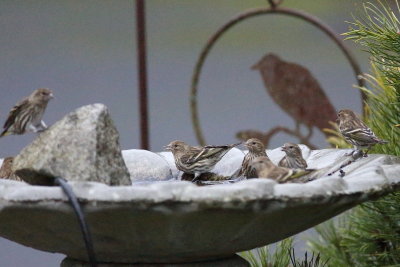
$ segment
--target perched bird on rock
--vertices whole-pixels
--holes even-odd
[[[254,158],[263,156],[268,158],[267,154],[266,153],[264,144],[258,139],[254,138],[253,138],[246,140],[245,145],[249,150],[248,152],[245,156],[242,162],[241,168],[237,176],[243,176],[247,178],[257,178],[256,173],[255,171],[250,164]]]
[[[289,181],[293,181],[296,179],[306,175],[312,172],[314,170],[292,169],[276,166],[269,158],[265,157],[256,157],[251,163],[252,168],[256,171],[257,178],[270,178],[280,183],[284,183]]]
[[[178,170],[182,171],[189,174],[194,174],[196,179],[198,174],[210,172],[214,167],[222,158],[226,153],[234,147],[239,145],[242,143],[230,144],[232,145],[211,146],[213,145],[201,147],[197,146],[191,146],[182,141],[173,141],[165,147],[167,150],[171,151],[174,157],[175,163]]]
[[[312,75],[305,67],[297,64],[281,60],[277,55],[271,53],[264,56],[259,62],[252,66],[252,69],[260,71],[264,84],[272,98],[276,103],[296,121],[297,129],[301,123],[306,125],[309,130],[309,136],[311,136],[313,125],[321,130],[325,128],[332,128],[328,121],[334,121],[336,116],[336,111],[316,79]]]
[[[368,150],[363,154],[366,155],[368,151],[373,145],[378,144],[383,144],[388,143],[388,141],[382,140],[377,137],[372,131],[352,110],[348,109],[343,109],[338,112],[337,119],[339,125],[339,129],[341,133],[347,142],[354,146],[355,150],[350,154],[353,155],[357,151],[361,151],[365,148]]]
[[[14,157],[6,157],[4,159],[0,169],[0,178],[8,179],[13,180],[22,181],[12,170],[12,168]]]
[[[278,166],[283,167],[294,169],[306,169],[307,167],[307,163],[304,159],[302,155],[302,152],[300,148],[297,144],[291,143],[285,143],[282,147],[282,151],[283,151],[287,154],[279,161]]]
[[[13,134],[23,134],[27,132],[37,132],[45,130],[47,127],[45,123],[42,120],[43,115],[48,104],[49,100],[53,98],[53,92],[49,89],[41,88],[35,90],[30,96],[17,103],[11,110],[5,123],[3,127],[4,129],[0,136],[0,137]]]

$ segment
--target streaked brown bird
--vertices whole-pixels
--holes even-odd
[[[300,148],[297,144],[291,143],[285,143],[282,147],[282,151],[283,151],[287,154],[279,161],[278,166],[287,168],[296,169],[306,169],[307,167],[307,163],[304,159],[302,155],[302,152]]]
[[[347,142],[354,146],[355,150],[350,154],[353,155],[357,151],[361,151],[366,148],[368,150],[363,154],[366,155],[368,151],[373,145],[378,144],[385,144],[389,142],[378,138],[375,134],[352,110],[348,109],[343,109],[338,112],[337,116],[337,120],[339,125],[339,129],[341,133]]]
[[[182,141],[173,141],[165,147],[165,149],[171,151],[174,157],[175,162],[177,169],[186,173],[195,175],[194,179],[195,178],[202,173],[210,172],[214,167],[222,158],[226,153],[234,147],[239,145],[242,143],[230,144],[232,145],[211,146],[213,145],[203,147],[197,146],[191,146]]]
[[[12,168],[14,157],[6,157],[4,159],[0,169],[0,178],[13,180],[22,181],[12,170]]]
[[[245,156],[242,162],[241,168],[237,176],[243,176],[247,178],[257,178],[256,173],[255,171],[250,164],[254,158],[263,156],[268,158],[264,144],[258,139],[254,138],[251,138],[245,142],[245,146],[247,147],[249,151],[248,152]]]
[[[42,119],[49,100],[53,98],[53,94],[51,90],[45,88],[41,88],[35,90],[30,96],[17,103],[11,110],[5,123],[3,127],[4,129],[0,136],[0,137],[13,134],[23,134],[27,132],[37,132],[45,130],[47,127]]]
[[[259,62],[252,66],[252,70],[259,70],[263,79],[264,84],[272,98],[276,103],[296,121],[296,128],[299,129],[299,125],[303,124],[307,126],[309,130],[309,136],[311,136],[313,125],[321,130],[325,128],[332,128],[328,122],[336,119],[336,111],[316,79],[313,76],[305,67],[294,63],[283,61],[276,54],[269,53],[262,58]]]
[[[260,178],[269,178],[274,180],[280,183],[284,183],[289,181],[293,181],[296,179],[306,175],[312,172],[312,170],[292,169],[276,166],[269,158],[265,157],[257,157],[251,162],[251,166],[255,169],[257,177]]]

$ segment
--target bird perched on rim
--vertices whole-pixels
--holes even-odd
[[[248,148],[248,152],[245,156],[242,162],[241,168],[237,175],[238,176],[243,176],[247,178],[257,178],[255,170],[250,166],[251,162],[254,158],[263,156],[268,158],[267,153],[266,153],[264,144],[258,139],[254,138],[251,138],[246,141],[244,145]]]
[[[171,151],[174,157],[175,162],[177,169],[185,173],[194,174],[196,179],[197,176],[202,173],[210,172],[214,167],[222,158],[226,153],[234,147],[240,145],[241,143],[226,145],[215,146],[211,145],[202,147],[198,146],[191,146],[182,141],[173,141],[167,145],[164,149]]]
[[[265,87],[272,98],[276,103],[296,121],[297,130],[301,123],[307,126],[309,130],[309,136],[311,136],[313,125],[321,130],[333,127],[327,122],[336,120],[336,111],[318,82],[306,68],[300,65],[282,60],[275,54],[269,53],[262,58],[259,62],[252,66],[252,70],[259,70],[263,79]]]
[[[349,155],[353,155],[357,151],[361,151],[365,148],[368,150],[363,154],[366,155],[368,151],[373,145],[378,144],[383,144],[388,143],[388,141],[382,140],[377,137],[373,132],[352,110],[348,109],[343,109],[338,112],[337,117],[337,121],[339,125],[339,129],[342,135],[347,142],[354,146],[355,150]]]
[[[12,168],[14,157],[6,157],[4,159],[0,169],[0,178],[8,179],[13,180],[22,181],[22,179],[17,176],[12,170]]]
[[[0,136],[1,137],[8,135],[15,134],[19,135],[28,132],[37,132],[45,130],[47,127],[42,118],[46,108],[49,100],[53,98],[53,94],[51,90],[45,88],[41,88],[35,90],[30,96],[17,103],[11,110],[5,123],[3,127],[4,129]]]
[[[297,144],[291,143],[286,143],[280,148],[287,154],[279,161],[278,166],[283,167],[294,169],[306,169],[307,167],[307,163],[304,159],[302,155],[302,152],[300,148]]]
[[[252,168],[256,171],[257,178],[270,178],[280,183],[284,183],[293,180],[295,181],[296,179],[306,175],[310,173],[315,170],[292,169],[283,167],[276,166],[269,158],[265,157],[258,157],[253,159],[251,163]]]

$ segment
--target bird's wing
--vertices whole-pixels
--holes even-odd
[[[195,147],[195,150],[193,150],[193,156],[189,159],[188,159],[187,163],[192,163],[208,158],[215,156],[222,156],[235,146],[236,146],[242,143],[236,143],[238,144],[226,145],[212,146],[210,145],[205,147],[201,149],[202,148]]]
[[[293,170],[292,169],[284,168],[280,167],[279,170],[278,174],[276,178],[276,180],[280,183],[285,182],[292,176],[293,172]]]
[[[313,169],[292,169],[290,175],[286,176],[283,181],[284,182],[286,182],[294,180],[298,180],[303,177],[307,179],[306,180],[302,179],[303,182],[306,182],[308,178],[307,178],[308,176],[309,174],[317,172],[317,170]],[[306,176],[307,174],[307,177]]]
[[[190,147],[189,151],[188,151],[184,154],[181,157],[181,162],[184,164],[190,164],[195,161],[193,159],[199,155],[201,153],[202,153],[203,148],[201,147]]]
[[[21,113],[21,111],[26,110],[29,105],[28,97],[20,102],[17,103],[10,111],[6,121],[5,120],[4,127],[3,125],[4,130],[3,134],[13,125],[16,119]]]
[[[343,132],[343,135],[348,137],[356,141],[366,143],[379,141],[379,140],[370,128],[366,127],[364,128],[360,128],[349,130]]]

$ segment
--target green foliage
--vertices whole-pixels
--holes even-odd
[[[306,251],[304,259],[300,260],[300,261],[296,259],[294,250],[292,247],[292,249],[289,253],[291,262],[293,267],[325,267],[329,259],[325,260],[325,261],[321,259],[320,253],[319,252],[316,256],[313,251],[311,258],[309,258],[307,253]]]
[[[278,243],[277,244],[275,251],[271,253],[271,246],[266,246],[249,251],[239,253],[239,255],[245,259],[250,263],[251,267],[287,267],[291,266],[296,267],[325,267],[329,259],[321,259],[319,252],[316,256],[313,252],[310,259],[306,251],[304,259],[300,260],[296,259],[293,246],[293,238],[288,238]]]
[[[397,85],[394,84],[400,82],[400,73],[398,68],[395,69],[391,66],[377,66],[376,63],[371,63],[373,75],[365,75],[364,78],[372,88],[372,90],[362,89],[369,96],[366,104],[367,114],[365,121],[380,138],[381,138],[390,142],[386,145],[377,145],[373,147],[371,151],[374,153],[380,153],[400,156],[400,147],[398,143],[400,139],[400,128],[394,126],[399,123],[400,115],[400,105],[399,101],[400,97],[400,83]],[[391,73],[392,77],[397,76],[397,80],[388,79],[386,75],[387,73]]]
[[[362,19],[356,19],[351,24],[349,32],[344,35],[362,45],[371,56],[372,74],[363,76],[371,89],[361,88],[368,96],[366,106],[366,116],[365,121],[380,138],[387,140],[390,144],[374,146],[372,152],[400,156],[400,128],[396,127],[400,119],[400,35],[399,31],[400,23],[397,18],[400,13],[398,2],[394,12],[386,3],[378,1],[376,5],[369,3],[364,4],[364,14]],[[319,238],[309,241],[310,248],[320,252],[323,258],[330,258],[329,266],[400,266],[400,193],[396,192],[376,201],[366,203],[356,208],[344,219],[344,223],[338,224],[330,221],[317,227]]]
[[[342,244],[344,237],[342,231],[347,224],[346,217],[342,216],[342,217],[333,219],[315,227],[317,233],[318,239],[311,239],[307,241],[307,245],[311,250],[320,252],[322,260],[329,260],[329,266],[342,267],[355,266],[348,251],[345,250]]]
[[[289,252],[292,248],[293,242],[293,238],[288,238],[276,244],[277,245],[275,250],[272,254],[271,250],[271,246],[266,246],[250,251],[242,252],[238,254],[245,259],[250,263],[251,267],[288,267],[290,262],[290,257]]]

